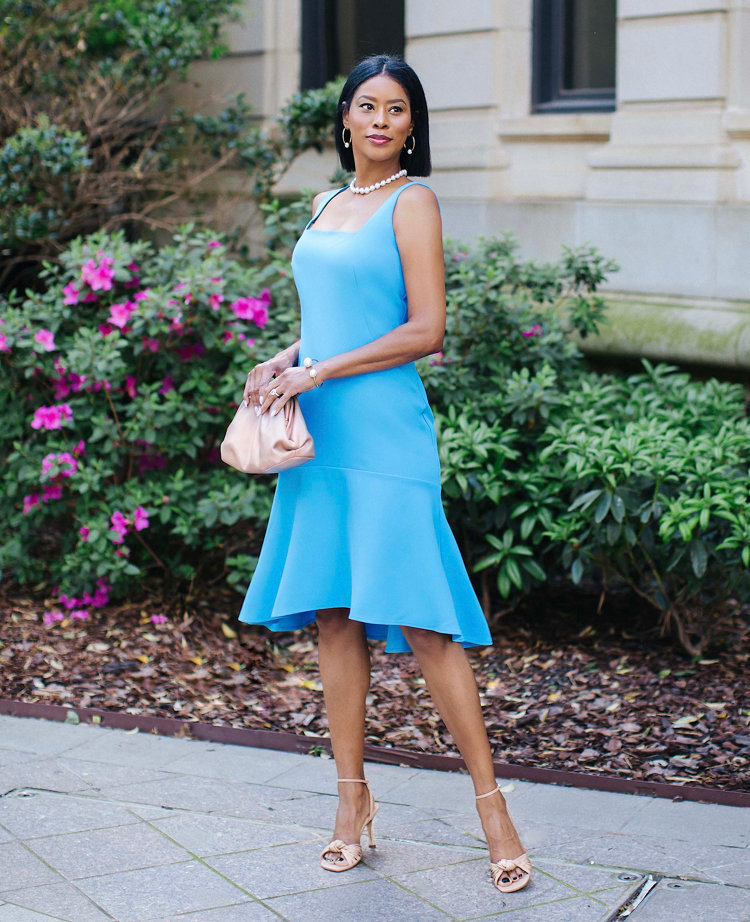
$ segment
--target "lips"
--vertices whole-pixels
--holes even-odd
[[[381,135],[374,134],[367,137],[371,140],[382,141],[388,141],[393,140],[389,137]]]

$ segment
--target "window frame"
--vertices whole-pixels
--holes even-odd
[[[565,90],[562,85],[564,70],[564,0],[534,0],[533,7],[532,40],[532,103],[531,110],[533,114],[577,112],[610,112],[616,110],[616,87],[603,89]]]

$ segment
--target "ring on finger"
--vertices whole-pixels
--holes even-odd
[[[281,396],[278,392],[276,388],[272,388],[270,391],[271,396],[275,397],[279,397]]]

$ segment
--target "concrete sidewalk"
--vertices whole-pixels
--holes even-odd
[[[335,809],[335,766],[331,760],[266,750],[0,715],[0,922],[151,922],[316,922],[329,919],[368,922],[502,919],[511,922],[600,922],[622,918],[639,922],[750,922],[750,810],[521,782],[501,782],[535,870],[525,890],[506,896],[493,889],[469,776],[368,763],[366,770],[381,808],[373,826],[378,849],[365,848],[365,862],[349,872],[335,875],[318,867],[319,852],[329,840]],[[628,917],[617,911],[635,893],[641,893],[650,873],[657,884]]]

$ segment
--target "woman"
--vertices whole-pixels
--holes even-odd
[[[321,856],[321,866],[332,871],[348,870],[361,860],[360,836],[367,827],[372,845],[372,823],[377,807],[363,772],[365,702],[370,680],[369,638],[386,639],[386,652],[414,651],[432,696],[469,769],[477,796],[477,807],[489,847],[493,882],[506,893],[527,885],[531,869],[496,782],[475,679],[463,648],[491,643],[490,633],[441,507],[439,463],[432,415],[414,361],[441,349],[445,323],[444,262],[440,213],[435,194],[424,184],[406,179],[407,170],[424,177],[431,173],[427,108],[422,87],[414,71],[398,57],[372,56],[355,66],[342,91],[336,115],[336,144],[341,164],[356,175],[351,185],[316,196],[311,218],[293,252],[292,266],[301,301],[301,340],[249,372],[244,397],[260,411],[275,414],[296,395],[315,443],[316,459],[280,475],[261,555],[239,617],[242,621],[287,631],[317,621],[320,671],[339,782],[339,800],[333,839]]]

